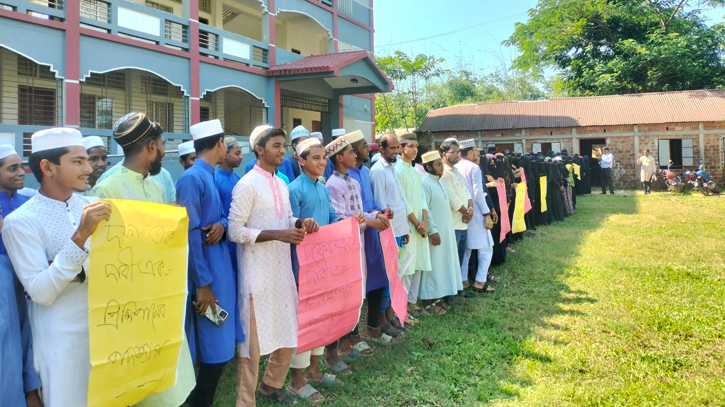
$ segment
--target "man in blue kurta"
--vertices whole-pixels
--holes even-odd
[[[41,384],[39,377],[33,366],[33,359],[31,331],[23,289],[14,272],[4,244],[0,235],[0,398],[2,405],[13,406],[26,406],[31,407],[42,406],[38,391]],[[25,203],[29,198],[17,193],[24,185],[25,173],[22,166],[22,159],[11,144],[0,145],[0,230],[2,226],[2,218],[8,215]]]
[[[191,293],[196,312],[193,319],[194,332],[187,332],[189,336],[195,334],[200,367],[197,376],[197,386],[191,397],[191,406],[211,406],[216,388],[224,366],[234,355],[237,309],[234,275],[226,241],[227,220],[214,180],[214,167],[222,162],[227,151],[221,124],[218,119],[197,124],[190,128],[197,155],[194,165],[182,174],[176,183],[178,205],[186,207],[189,220],[189,273]],[[227,321],[219,320],[219,307],[227,313]]]

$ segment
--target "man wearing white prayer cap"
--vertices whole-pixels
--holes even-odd
[[[299,158],[296,152],[298,143],[310,138],[311,136],[309,131],[302,125],[299,125],[294,128],[290,134],[291,143],[294,153],[290,161],[296,178],[300,176],[301,170],[299,163]]]
[[[179,158],[179,162],[184,169],[187,170],[192,167],[196,158],[196,152],[194,148],[194,141],[190,140],[179,144],[178,150]]]
[[[276,175],[285,182],[286,186],[296,178],[290,158],[284,157],[281,164],[278,166]],[[256,127],[250,136],[250,145],[253,152],[255,152],[255,158],[257,155],[252,139],[261,135],[267,130],[275,127],[268,124],[264,124]],[[245,174],[246,174],[253,170],[253,169],[256,164],[257,160],[256,158],[245,166]],[[286,138],[286,131],[285,133],[284,132]]]
[[[94,187],[100,178],[106,170],[108,166],[108,155],[105,143],[101,137],[95,136],[88,136],[83,138],[84,146],[89,156],[89,161],[94,171],[89,175],[87,191]]]
[[[333,172],[335,168],[332,161],[328,156],[327,161],[327,166],[324,175],[325,179],[329,179]],[[346,133],[345,129],[341,128],[333,129],[331,133],[331,137],[332,141],[333,141],[340,137],[344,136]]]
[[[4,305],[0,307],[0,321],[7,321],[11,323],[0,323],[0,395],[4,405],[26,406],[26,396],[28,405],[41,405],[38,389],[42,385],[33,365],[32,341],[25,297],[18,281],[4,245],[0,238],[0,298],[4,298]],[[30,198],[18,193],[24,186],[25,173],[22,165],[22,159],[11,144],[2,144],[0,148],[0,230],[2,226],[2,216],[8,216]]]
[[[40,377],[43,389],[42,395],[44,406],[49,407],[86,406],[91,363],[90,359],[88,319],[81,316],[88,316],[88,287],[86,277],[88,266],[90,238],[101,221],[110,219],[111,207],[107,202],[94,201],[75,192],[85,192],[88,176],[92,171],[81,133],[71,128],[53,128],[36,132],[31,139],[31,153],[29,167],[40,184],[39,192],[23,205],[5,218],[2,236],[17,277],[30,298],[29,312],[33,338],[34,365]]]
[[[322,142],[323,138],[323,134],[320,132],[314,132],[310,133],[310,136],[319,140]]]

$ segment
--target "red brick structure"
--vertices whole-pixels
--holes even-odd
[[[530,152],[567,149],[571,153],[591,156],[592,146],[607,145],[615,157],[613,175],[616,188],[638,188],[639,173],[635,160],[641,151],[647,148],[663,168],[673,159],[676,168],[689,169],[696,168],[700,159],[704,160],[706,169],[719,185],[725,185],[723,181],[725,161],[725,90],[690,91],[560,99],[520,102],[501,102],[454,106],[430,111],[417,131],[423,144],[437,146],[447,137],[474,138],[482,149],[494,143],[498,150],[510,149],[519,152]]]

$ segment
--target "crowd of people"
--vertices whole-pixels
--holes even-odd
[[[225,365],[237,356],[237,407],[254,406],[257,397],[285,404],[296,404],[296,399],[321,402],[323,388],[340,386],[342,376],[353,373],[356,360],[374,353],[375,346],[394,346],[424,317],[436,317],[478,295],[492,295],[497,278],[489,273],[491,266],[504,262],[513,242],[523,239],[524,233],[510,233],[501,220],[514,218],[517,184],[526,181],[529,206],[524,219],[528,231],[574,214],[577,195],[591,193],[588,160],[562,152],[543,155],[479,150],[473,140],[447,139],[431,152],[419,145],[416,134],[382,134],[370,147],[360,131],[333,130],[331,143],[323,144],[322,135],[298,126],[290,132],[293,157],[286,158],[286,131],[267,125],[256,127],[248,139],[256,157],[242,178],[233,171],[242,165],[242,149],[236,138],[225,135],[219,119],[191,126],[192,141],[179,145],[179,164],[185,170],[175,183],[162,165],[165,149],[164,129],[142,113],[129,113],[115,124],[112,138],[123,148],[124,160],[110,168],[104,140],[69,128],[44,129],[32,135],[28,166],[41,186],[35,194],[22,194],[25,175],[22,159],[10,145],[0,146],[0,203],[3,221],[0,245],[0,359],[0,397],[3,406],[85,407],[90,373],[88,306],[89,237],[111,213],[111,206],[99,198],[132,200],[183,206],[189,215],[188,302],[184,336],[174,386],[141,400],[138,406],[211,406]],[[356,328],[326,346],[296,354],[299,261],[294,247],[322,227],[352,217],[359,224],[366,305],[365,330]],[[379,233],[391,227],[407,267],[398,271],[407,292],[407,315],[394,314]],[[209,308],[228,311],[227,321],[219,326],[203,316]],[[261,355],[269,355],[261,382],[258,377]],[[378,154],[370,160],[371,146]]]

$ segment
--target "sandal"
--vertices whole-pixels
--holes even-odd
[[[385,324],[380,328],[381,332],[395,338],[404,336],[404,333],[394,328],[390,323],[391,322],[388,322]]]
[[[392,321],[390,323],[396,330],[406,332],[407,330],[401,323],[398,317],[393,317]]]
[[[354,345],[353,344],[353,349],[358,352],[362,355],[369,355],[374,353],[374,351],[365,341],[361,340],[361,341]]]
[[[406,325],[415,325],[421,322],[420,321],[420,320],[413,317],[414,316],[408,315],[405,321]]]
[[[338,361],[335,365],[331,366],[329,366],[325,360],[322,360],[322,364],[333,373],[336,375],[340,375],[342,374],[346,375],[352,373],[350,367],[341,360]]]
[[[323,373],[323,377],[321,382],[307,381],[310,383],[320,384],[325,387],[329,388],[337,386],[340,386],[344,383],[335,377],[337,376],[331,374],[325,373]]]
[[[492,293],[496,292],[496,289],[493,287],[491,287],[487,284],[489,283],[485,283],[483,287],[481,289],[477,288],[474,285],[473,290],[480,293]]]
[[[366,337],[366,339],[383,346],[388,346],[392,344],[396,343],[396,338],[393,337],[384,333],[379,338],[371,337]]]
[[[313,403],[319,403],[323,401],[324,397],[320,394],[318,390],[314,389],[310,384],[311,383],[307,383],[303,386],[296,392],[289,387],[289,385],[285,387],[285,390],[288,395],[306,401]],[[319,395],[319,398],[315,399],[311,398],[316,395]]]
[[[499,282],[500,280],[496,277],[492,275],[488,275],[487,280],[487,282]]]
[[[425,308],[426,312],[427,311],[431,313],[431,314],[440,315],[445,315],[447,311],[443,309],[434,304],[432,304]]]
[[[271,395],[266,395],[262,394],[257,391],[257,396],[265,400],[270,402],[277,403],[285,405],[296,405],[297,401],[292,398],[284,393],[281,389],[280,389],[274,391]]]
[[[338,356],[342,358],[346,358],[353,361],[358,361],[362,359],[363,355],[363,354],[354,349],[354,346],[349,354],[345,354],[338,352]]]

